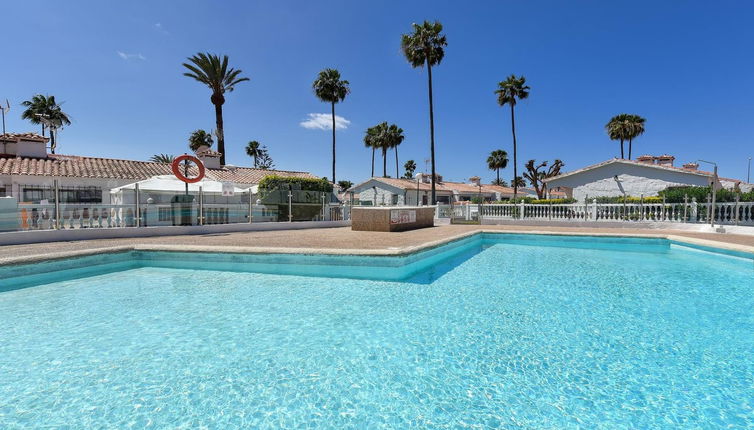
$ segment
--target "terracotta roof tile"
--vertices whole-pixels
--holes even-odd
[[[0,155],[0,175],[21,175],[121,179],[142,180],[159,175],[172,175],[170,164],[142,161],[62,155],[58,154],[51,154],[46,158],[37,158],[6,156]],[[268,175],[291,176],[305,178],[318,178],[306,172],[275,170],[266,170],[242,167],[230,167],[222,169],[206,169],[206,175],[211,179],[222,181],[230,181],[243,184],[255,184]],[[196,168],[192,165],[189,169],[189,175],[197,175]]]

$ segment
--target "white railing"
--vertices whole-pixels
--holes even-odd
[[[594,199],[591,203],[555,204],[481,204],[481,219],[512,219],[569,221],[622,222],[666,222],[689,223],[710,223],[732,225],[754,225],[754,202],[737,202],[715,203],[714,208],[714,218],[710,220],[709,214],[713,213],[712,202],[698,203],[694,201],[686,203],[598,203]],[[469,210],[468,206],[477,207],[477,205],[458,205],[452,210],[454,218],[463,218],[466,213],[455,213],[459,211]]]
[[[134,204],[68,203],[61,203],[57,208],[55,204],[19,204],[11,210],[0,209],[0,231],[68,230],[77,229],[146,227],[180,225],[202,225],[271,222],[280,221],[278,206],[272,205],[251,205],[247,203],[225,204],[206,204],[194,202],[186,204],[142,204],[138,207]],[[323,206],[316,220],[337,221],[350,219],[350,207],[338,204],[328,204]],[[284,214],[284,221],[288,217]]]

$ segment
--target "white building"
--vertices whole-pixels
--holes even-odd
[[[431,175],[421,174],[412,179],[373,177],[368,180],[353,186],[348,191],[362,204],[381,206],[413,206],[428,205],[431,199]],[[482,184],[477,176],[467,183],[443,181],[441,176],[437,174],[436,191],[437,201],[441,204],[447,204],[470,201],[476,197],[483,197],[487,202],[511,199],[513,195],[513,188],[494,185]],[[533,190],[525,188],[519,188],[518,197],[537,197]]]
[[[588,197],[655,196],[661,191],[673,186],[709,186],[713,180],[713,172],[699,170],[698,163],[687,163],[680,167],[673,166],[675,157],[668,155],[655,156],[645,155],[634,160],[612,159],[551,178],[546,181],[550,188],[560,187],[568,196],[581,201]],[[744,192],[751,190],[753,185],[739,180],[719,177],[716,187],[720,188],[733,189],[737,187]]]
[[[13,196],[18,203],[38,203],[44,200],[52,202],[54,198],[54,181],[58,180],[61,203],[93,203],[110,204],[110,190],[161,175],[173,175],[170,164],[142,161],[54,154],[48,154],[46,147],[48,139],[35,133],[0,133],[0,197]],[[237,188],[246,189],[258,184],[263,177],[270,175],[289,176],[318,179],[308,172],[259,169],[219,165],[219,153],[210,149],[196,153],[206,168],[206,179],[213,181],[232,182]],[[190,177],[198,173],[193,165],[189,170]]]

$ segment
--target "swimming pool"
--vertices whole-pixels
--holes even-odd
[[[310,256],[131,252],[38,264],[28,267],[0,268],[0,415],[0,428],[70,427],[241,428],[573,428],[650,428],[745,427],[754,425],[754,260],[741,255],[720,255],[662,240],[484,234],[444,246],[406,257]]]

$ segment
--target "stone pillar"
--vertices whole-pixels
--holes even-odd
[[[690,211],[690,221],[695,223],[696,221],[697,223],[698,213],[698,204],[695,197],[692,197],[692,199]]]
[[[591,220],[596,221],[597,217],[597,199],[595,198],[593,198],[592,203],[592,208],[590,216]]]

